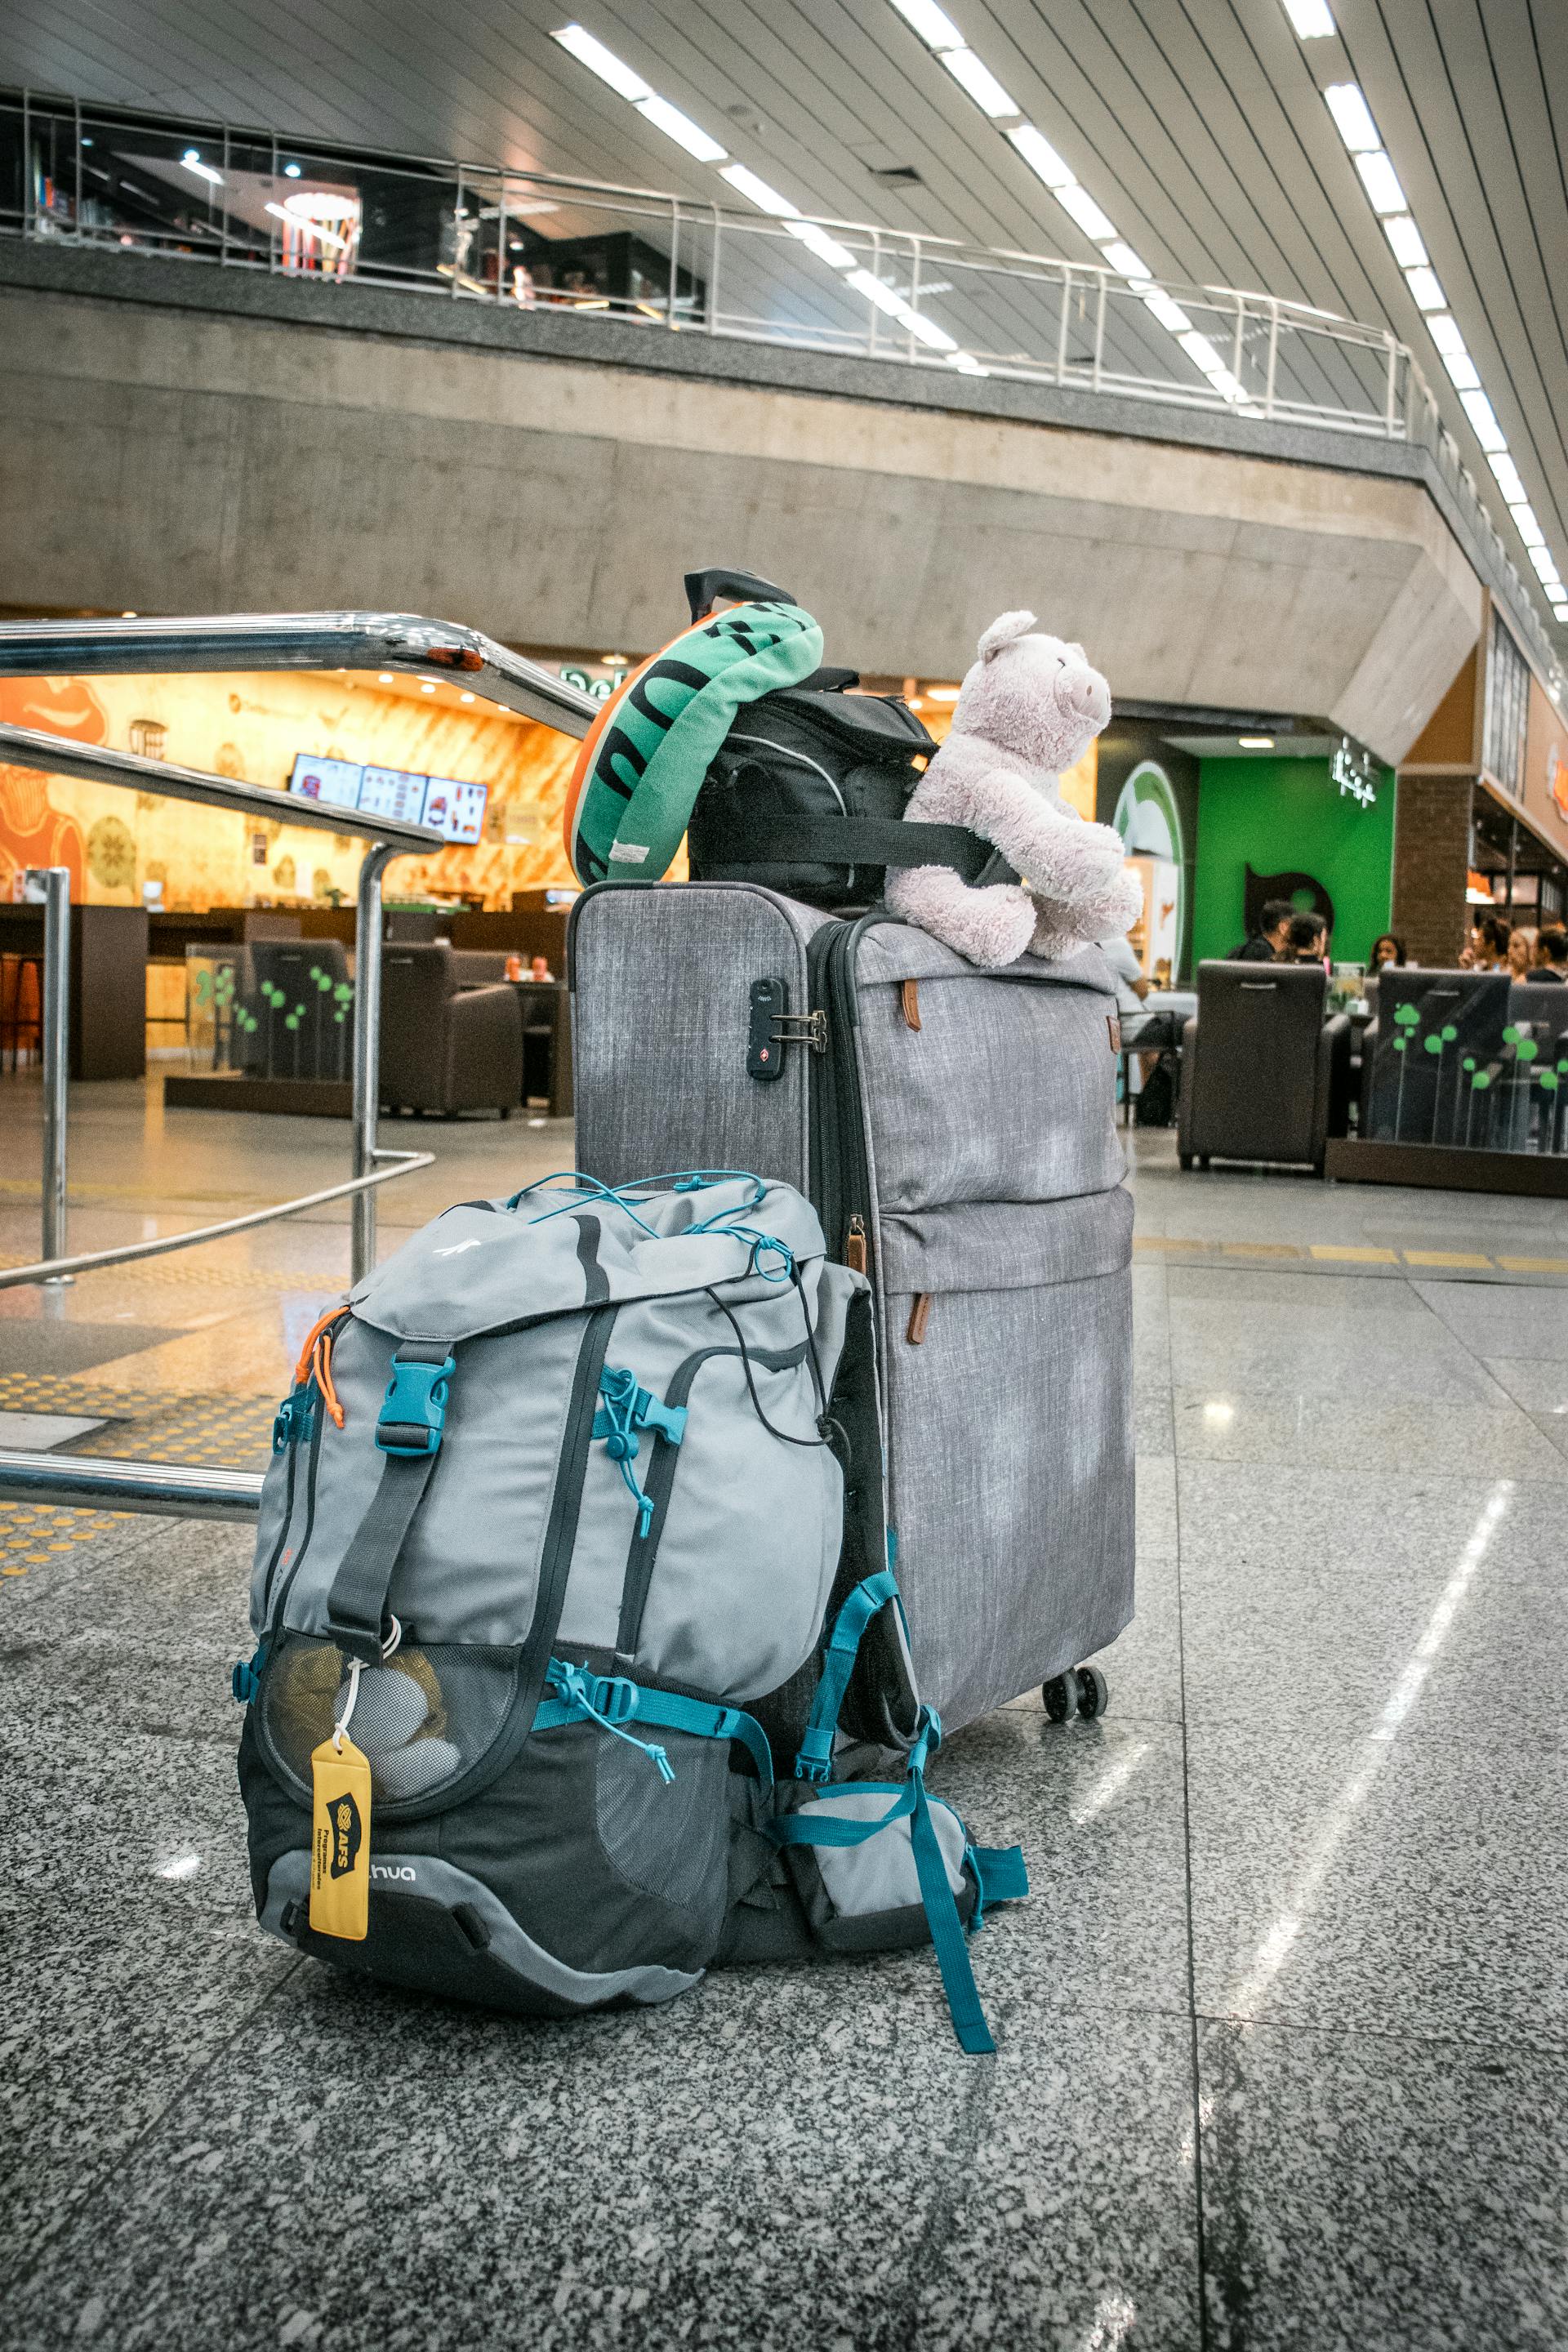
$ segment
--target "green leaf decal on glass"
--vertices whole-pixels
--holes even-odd
[[[1394,1016],[1394,1023],[1405,1029],[1412,1029],[1419,1025],[1419,1013],[1415,1005],[1403,1003],[1395,1007]]]
[[[1516,1056],[1519,1061],[1527,1065],[1532,1062],[1538,1057],[1540,1049],[1536,1041],[1528,1037],[1520,1037],[1516,1046]]]
[[[1392,1047],[1394,1052],[1402,1055],[1405,1052],[1408,1041],[1404,1035],[1392,1039]]]
[[[1457,1027],[1451,1024],[1444,1026],[1441,1031],[1441,1038],[1444,1043],[1451,1043],[1455,1041],[1458,1035]]]
[[[1472,1079],[1473,1090],[1480,1091],[1490,1087],[1492,1081],[1490,1074],[1483,1070],[1477,1070]]]
[[[1437,1055],[1441,1054],[1442,1046],[1440,1038],[1436,1035],[1429,1034],[1424,1041],[1425,1049],[1431,1055]]]
[[[1556,1072],[1551,1069],[1545,1069],[1538,1074],[1542,1090],[1554,1094],[1559,1088],[1559,1079]]]
[[[1474,1056],[1466,1056],[1463,1061],[1463,1068],[1468,1072],[1474,1071],[1476,1065]]]
[[[1502,1035],[1505,1043],[1511,1045],[1517,1045],[1520,1039],[1521,1033],[1517,1025],[1510,1024],[1503,1029]]]

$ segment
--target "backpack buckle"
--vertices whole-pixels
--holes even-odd
[[[278,1409],[272,1430],[272,1451],[278,1454],[308,1435],[310,1427],[311,1401],[308,1389],[299,1388],[284,1399]]]
[[[441,1444],[454,1359],[449,1352],[440,1363],[409,1361],[395,1357],[376,1429],[376,1444],[383,1451],[393,1455],[417,1457],[435,1454]]]

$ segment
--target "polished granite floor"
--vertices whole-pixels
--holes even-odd
[[[1568,1207],[1178,1171],[1160,1136],[1136,1139],[1140,1613],[1106,1660],[1113,1706],[1100,1725],[1058,1731],[1026,1700],[952,1741],[939,1780],[987,1842],[1024,1840],[1036,1893],[987,1927],[974,1954],[1000,2045],[994,2060],[964,2059],[950,2039],[927,1955],[893,1956],[829,1972],[729,1974],[666,2011],[536,2028],[348,1987],[258,1937],[247,1898],[226,1672],[243,1646],[247,1541],[234,1529],[0,1507],[0,2345],[57,2347],[555,2347],[892,2352],[984,2344],[1013,2352],[1556,2352],[1568,2339],[1564,2118],[1568,1411]],[[47,1442],[5,1414],[63,1415],[67,1444],[197,1460],[256,1461],[291,1349],[347,1265],[341,1211],[41,1293],[0,1290],[0,1444]],[[73,1237],[83,1247],[175,1229],[342,1173],[343,1129],[161,1112],[154,1089],[79,1088]],[[439,1205],[570,1161],[570,1129],[517,1125],[409,1129],[438,1166],[384,1195],[384,1243]],[[35,1249],[36,1097],[0,1088],[0,1255],[19,1263]]]

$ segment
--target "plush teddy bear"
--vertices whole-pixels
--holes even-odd
[[[1003,614],[980,636],[977,660],[963,679],[949,734],[921,777],[904,812],[910,821],[962,824],[994,845],[1025,881],[972,887],[949,867],[931,865],[888,870],[886,901],[901,919],[926,929],[979,966],[1000,969],[1027,950],[1042,957],[1060,956],[1079,944],[1126,932],[1142,907],[1141,886],[1123,867],[1124,846],[1113,828],[1083,821],[1059,796],[1059,778],[1106,725],[1110,713],[1110,688],[1079,646],[1035,631],[1035,614],[1020,610]]]

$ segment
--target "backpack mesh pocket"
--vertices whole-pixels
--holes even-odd
[[[362,1670],[348,1733],[370,1762],[374,1800],[388,1809],[427,1803],[468,1778],[494,1746],[509,1718],[517,1687],[518,1653],[456,1644],[407,1644],[379,1667]],[[258,1732],[264,1751],[286,1782],[310,1802],[312,1751],[331,1735],[347,1700],[348,1658],[331,1642],[290,1633],[276,1652],[261,1681]]]
[[[595,1759],[595,1802],[596,1833],[605,1856],[629,1885],[681,1910],[704,1910],[724,1885],[729,1832],[729,1759],[725,1742],[665,1737],[677,1770],[668,1785],[641,1749],[605,1736]]]

